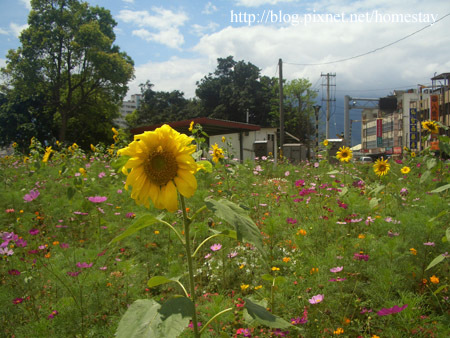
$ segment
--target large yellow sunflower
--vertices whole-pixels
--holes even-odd
[[[219,148],[217,144],[215,144],[211,147],[212,155],[212,160],[216,163],[218,163],[221,158],[224,158],[223,151],[221,148]]]
[[[374,165],[373,166],[375,174],[381,177],[381,176],[385,175],[389,172],[390,168],[390,163],[389,165],[387,158],[385,161],[382,157],[381,159],[377,159]]]
[[[177,191],[185,197],[191,197],[197,189],[197,181],[194,175],[198,169],[195,161],[191,155],[196,149],[196,145],[191,145],[192,139],[186,135],[179,133],[166,124],[155,130],[134,136],[134,141],[124,148],[119,150],[118,154],[130,157],[121,171],[128,176],[124,187],[132,186],[132,192],[131,196],[137,204],[149,207],[150,198],[157,209],[166,209],[171,212],[178,210],[178,200]]]
[[[352,150],[348,147],[347,147],[343,146],[345,147],[340,147],[338,152],[336,154],[336,158],[340,160],[342,162],[349,162],[352,157],[353,157],[352,152]]]
[[[439,127],[435,121],[429,120],[430,121],[425,121],[421,122],[422,128],[424,130],[426,130],[432,133],[438,134],[437,133],[439,132]]]

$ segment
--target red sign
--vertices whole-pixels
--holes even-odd
[[[382,147],[383,145],[383,141],[382,136],[383,132],[382,127],[382,122],[383,122],[381,118],[379,118],[378,120],[377,118],[376,132],[377,138],[376,136],[377,143],[377,147]]]
[[[402,147],[393,147],[393,153],[396,154],[401,154],[402,152]]]
[[[437,95],[430,95],[430,119],[436,121],[440,120],[439,119],[439,96]]]

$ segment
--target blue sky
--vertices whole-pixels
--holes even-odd
[[[139,92],[139,84],[150,80],[157,90],[182,90],[186,97],[195,97],[196,82],[215,69],[217,58],[233,55],[235,59],[253,63],[261,69],[262,74],[269,76],[278,76],[277,65],[279,58],[284,60],[283,74],[286,79],[308,78],[318,91],[320,101],[323,90],[321,73],[336,73],[335,86],[332,91],[336,98],[334,119],[343,119],[343,95],[355,97],[378,97],[390,94],[395,89],[417,88],[417,84],[428,84],[435,73],[450,72],[450,15],[450,4],[448,0],[361,0],[357,1],[343,0],[306,1],[302,0],[249,0],[211,1],[205,0],[183,1],[166,0],[162,1],[136,0],[90,0],[90,5],[98,5],[109,9],[117,22],[115,43],[133,58],[136,68],[136,78],[130,84],[129,95]],[[4,66],[8,49],[20,46],[18,35],[26,24],[30,6],[28,0],[0,0],[0,66]],[[356,58],[352,57],[369,52],[412,34],[413,35],[381,50]],[[335,63],[326,63],[348,58],[353,59]]]

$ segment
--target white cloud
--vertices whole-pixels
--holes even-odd
[[[298,0],[235,0],[235,4],[240,6],[251,7],[258,7],[262,5],[276,5],[276,4],[284,2],[284,3],[289,2],[293,2]]]
[[[31,10],[31,1],[29,0],[20,0],[21,3],[25,5],[25,7],[29,10]]]
[[[134,2],[134,0],[121,0],[126,3],[133,4]]]
[[[10,31],[15,37],[19,37],[20,33],[29,26],[27,25],[29,24],[22,25],[18,25],[14,23],[10,23]]]
[[[3,35],[9,35],[9,32],[1,28],[0,29],[0,34]]]
[[[202,14],[208,14],[206,15],[212,14],[217,11],[217,7],[210,2],[208,2],[205,6],[203,12],[202,10]]]
[[[192,33],[198,36],[202,36],[209,32],[213,32],[220,26],[216,23],[212,22],[211,21],[208,25],[204,26],[196,24],[192,25],[191,30]]]
[[[163,62],[149,62],[145,64],[137,66],[135,70],[136,77],[129,85],[129,94],[140,93],[139,84],[145,83],[148,80],[155,85],[154,91],[168,91],[179,90],[185,93],[185,98],[191,98],[195,96],[196,82],[200,80],[215,68],[215,64],[209,63],[207,58],[189,59],[173,57],[168,60]]]
[[[318,23],[307,26],[273,25],[262,25],[235,27],[227,27],[215,33],[203,36],[193,50],[211,60],[233,54],[235,61],[242,60],[250,62],[261,68],[263,74],[271,77],[278,74],[276,67],[279,57],[284,61],[284,77],[289,80],[301,77],[309,78],[312,83],[320,78],[321,73],[333,72],[337,73],[336,82],[338,88],[383,88],[414,84],[420,79],[426,79],[432,77],[435,71],[448,72],[441,66],[439,71],[434,65],[442,65],[450,63],[446,55],[450,55],[450,37],[446,32],[444,20],[411,37],[388,47],[362,57],[343,62],[324,65],[308,66],[303,64],[324,63],[356,56],[376,49],[408,35],[424,26],[420,24],[362,23],[358,24],[342,23]]]
[[[147,41],[152,41],[167,45],[172,48],[179,48],[184,42],[183,36],[180,32],[179,27],[184,25],[184,23],[188,20],[188,16],[183,11],[175,12],[159,7],[152,7],[152,14],[147,11],[143,11],[121,10],[117,18],[125,22],[141,27],[141,29],[133,31],[133,34],[142,38]],[[156,30],[158,32],[152,32],[143,28],[148,28]]]
[[[154,41],[155,42],[166,45],[169,47],[176,49],[180,49],[179,47],[185,42],[183,37],[176,28],[167,28],[169,29],[159,31],[158,33],[153,33],[145,29],[134,30],[132,33],[135,36],[137,36],[148,42]]]

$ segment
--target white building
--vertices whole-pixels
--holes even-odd
[[[126,101],[123,101],[122,106],[120,109],[120,117],[115,121],[119,126],[120,127],[126,127],[126,119],[125,121],[126,116],[132,113],[138,108],[139,108],[142,95],[140,94],[133,94],[135,95],[131,95],[131,99]]]

